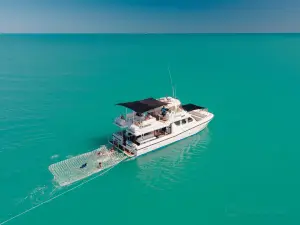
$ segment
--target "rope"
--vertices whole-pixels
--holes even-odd
[[[21,213],[18,214],[2,222],[0,222],[0,225],[3,225],[31,211],[43,205],[52,201],[57,198],[66,194],[71,191],[72,191],[89,182],[103,175],[112,169],[119,164],[119,163],[118,163],[113,166],[109,168],[105,171],[94,177],[72,188],[62,193],[47,200],[37,205],[32,207],[32,208],[26,210]],[[120,163],[125,160],[126,158],[122,160],[121,159]]]

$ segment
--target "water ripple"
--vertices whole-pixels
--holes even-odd
[[[59,158],[58,157],[60,156],[57,154],[53,155],[52,154],[51,159]]]

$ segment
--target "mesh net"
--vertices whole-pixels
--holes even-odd
[[[115,165],[123,160],[128,157],[121,152],[115,151],[109,151],[105,146],[101,146],[99,149],[79,155],[63,161],[58,162],[49,166],[49,170],[53,175],[56,182],[61,186],[65,186],[85,178]]]

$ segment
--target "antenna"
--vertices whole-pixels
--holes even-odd
[[[174,85],[174,98],[176,98],[176,85]]]
[[[169,64],[168,66],[168,70],[170,78],[172,90],[172,96],[175,97],[175,91],[172,80],[172,75],[171,74]]]

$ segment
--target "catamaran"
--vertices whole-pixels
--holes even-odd
[[[179,99],[172,97],[165,97],[157,99],[151,97],[146,99],[130,102],[121,103],[117,104],[133,111],[132,112],[118,117],[114,120],[114,124],[118,126],[121,130],[113,134],[109,143],[114,147],[121,151],[129,157],[137,157],[165,146],[195,134],[203,130],[214,117],[212,113],[208,112],[207,108],[193,104],[188,104],[182,105]]]

